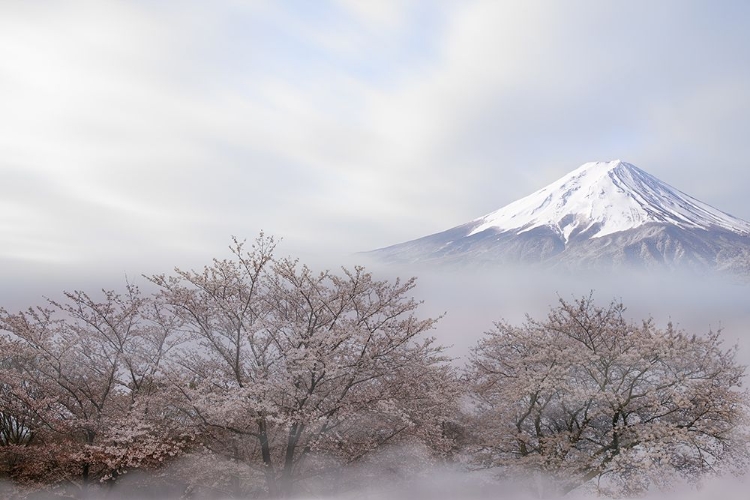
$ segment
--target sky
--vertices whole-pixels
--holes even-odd
[[[750,220],[750,29],[750,4],[743,1],[444,1],[375,0],[287,1],[66,1],[0,2],[0,287],[6,294],[34,282],[56,283],[73,274],[158,272],[226,253],[231,235],[252,239],[262,230],[284,240],[285,251],[302,257],[341,256],[390,245],[447,229],[495,210],[546,185],[587,161],[623,159],[699,199],[738,217]]]

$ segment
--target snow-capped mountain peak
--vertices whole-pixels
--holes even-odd
[[[616,161],[587,163],[540,190],[487,215],[444,231],[370,252],[377,259],[382,261],[464,266],[538,265],[543,267],[574,270],[611,269],[622,267],[709,270],[750,277],[750,223],[722,212],[670,186],[631,164],[616,159]]]
[[[584,235],[588,238],[596,238],[635,228],[651,222],[672,224],[685,229],[709,229],[719,228],[745,236],[750,234],[750,223],[724,213],[666,184],[631,164],[618,160],[606,162],[593,162],[585,164],[549,185],[496,211],[472,221],[473,228],[470,235],[493,229],[500,232],[511,231],[519,234],[540,227],[550,228],[566,242],[574,235]]]

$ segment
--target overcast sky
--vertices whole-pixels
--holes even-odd
[[[550,183],[586,161],[623,158],[677,188],[738,217],[750,220],[750,3],[743,1],[433,1],[122,1],[35,1],[0,2],[0,278],[6,280],[96,263],[119,272],[148,272],[156,263],[179,264],[190,255],[215,255],[225,250],[231,235],[252,238],[262,229],[284,239],[289,253],[342,255],[389,245],[440,231],[485,214]]]

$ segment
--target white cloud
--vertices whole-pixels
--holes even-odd
[[[198,251],[224,247],[229,234],[251,235],[260,228],[317,250],[359,251],[440,230],[488,212],[549,182],[587,160],[619,157],[633,162],[700,199],[699,187],[717,198],[704,200],[744,217],[750,216],[740,183],[721,181],[738,174],[748,147],[739,131],[747,129],[748,48],[745,30],[710,6],[689,3],[613,5],[596,2],[363,2],[345,0],[315,5],[271,2],[159,3],[86,2],[48,5],[43,9],[28,3],[3,5],[0,17],[0,119],[0,173],[25,172],[38,181],[25,181],[5,199],[0,218],[0,255],[53,255],[86,260],[92,255],[143,255],[144,260],[180,247]],[[712,157],[726,169],[724,176],[711,175],[712,182],[696,182]],[[47,187],[44,196],[31,196],[36,182]]]

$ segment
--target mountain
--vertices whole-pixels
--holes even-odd
[[[521,263],[572,269],[625,267],[709,269],[750,275],[750,223],[716,209],[672,187],[631,164],[616,161],[587,163],[547,186],[494,212],[443,232],[370,252],[378,261],[486,266]]]

